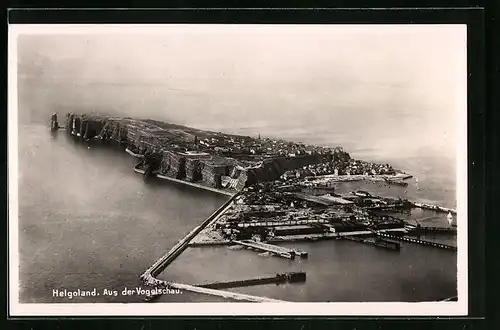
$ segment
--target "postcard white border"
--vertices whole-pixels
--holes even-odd
[[[297,302],[267,303],[158,303],[151,304],[139,303],[118,304],[112,303],[84,304],[41,304],[19,303],[19,278],[18,225],[18,198],[17,83],[17,36],[21,34],[116,34],[145,33],[150,34],[181,33],[189,33],[202,27],[204,33],[223,30],[227,33],[238,33],[248,25],[206,25],[132,25],[106,25],[100,24],[78,25],[21,25],[8,25],[8,144],[9,258],[10,271],[9,275],[10,307],[9,311],[11,316],[102,316],[106,315],[121,316],[211,316],[219,315],[272,316],[284,315],[293,316],[466,316],[468,311],[468,291],[467,188],[467,47],[463,48],[462,65],[464,69],[456,79],[457,83],[456,103],[459,113],[457,124],[457,226],[458,302],[428,302],[406,303],[393,302],[335,303],[301,303]],[[436,28],[449,25],[378,25],[377,28],[397,29]],[[288,31],[292,28],[311,29],[321,30],[322,25],[272,25],[273,29]],[[346,29],[367,29],[368,25],[338,25],[328,31],[342,32]],[[467,25],[452,25],[461,30],[466,45]],[[250,25],[255,29],[268,29],[270,25]]]

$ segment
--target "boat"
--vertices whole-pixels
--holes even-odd
[[[359,197],[372,197],[372,196],[369,192],[362,190],[357,190],[359,191],[351,192],[351,194],[352,194]]]
[[[383,178],[386,183],[400,186],[408,186],[408,183],[400,180],[395,180],[387,178]]]

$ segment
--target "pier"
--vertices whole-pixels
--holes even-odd
[[[400,244],[396,242],[384,240],[384,239],[378,239],[373,240],[369,239],[365,239],[356,237],[348,236],[344,236],[343,239],[374,246],[383,248],[395,251],[399,251],[400,249]]]
[[[267,239],[266,242],[271,243],[295,242],[306,242],[326,240],[339,239],[338,235],[336,233],[332,233],[326,232],[328,233],[314,234],[310,234],[306,235],[304,234],[298,235],[276,236]]]
[[[367,236],[375,234],[376,230],[370,230],[365,230],[354,231],[338,232],[328,232],[317,234],[303,234],[293,235],[279,236],[275,236],[266,240],[266,242],[270,243],[289,242],[305,242],[325,240],[338,239],[351,236]],[[406,229],[402,228],[395,228],[393,229],[379,229],[378,232],[393,232],[404,233]]]
[[[203,247],[218,246],[222,246],[233,245],[233,243],[229,241],[209,241],[205,242],[192,242],[187,245],[190,247]]]
[[[218,282],[196,285],[191,285],[175,283],[171,283],[164,281],[158,281],[158,287],[172,289],[182,285],[187,291],[224,297],[225,298],[255,302],[268,302],[269,298],[253,296],[225,291],[221,291],[221,289],[271,284],[302,283],[306,281],[306,273],[302,272],[291,272],[289,273],[283,273],[272,276],[241,280],[224,282]],[[148,295],[144,300],[147,302],[151,302],[160,297],[162,293]],[[202,290],[204,289],[213,289],[211,290]]]
[[[262,251],[267,252],[274,254],[284,258],[293,259],[297,256],[304,258],[308,256],[307,252],[293,249],[290,249],[278,246],[256,241],[250,240],[234,240],[233,243],[244,246],[244,247],[251,248]]]
[[[398,240],[411,243],[425,245],[434,247],[447,250],[457,251],[457,247],[445,244],[429,241],[402,236],[395,236],[384,233],[377,232],[377,236],[379,236],[391,239]]]
[[[456,215],[457,213],[457,211],[453,209],[439,206],[428,204],[416,202],[410,202],[412,205],[413,206],[418,208],[432,210],[441,212],[450,213]]]
[[[221,282],[216,282],[207,284],[195,285],[198,287],[214,289],[222,289],[239,287],[256,286],[254,285],[276,284],[293,283],[306,282],[306,273],[302,272],[297,272],[295,273],[290,273],[276,274],[275,276],[265,277],[250,279],[235,281]]]
[[[412,227],[408,230],[410,230],[409,234],[427,233],[443,233],[456,234],[457,230],[456,227],[424,227],[420,226],[422,227]]]

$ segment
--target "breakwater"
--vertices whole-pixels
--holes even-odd
[[[234,244],[230,241],[210,241],[206,242],[193,242],[189,243],[189,247],[201,247],[220,246],[225,246],[232,245]]]
[[[255,296],[251,295],[233,292],[219,290],[207,288],[200,287],[186,284],[176,283],[168,283],[168,287],[196,293],[217,296],[229,299],[241,301],[256,302],[262,303],[265,302],[283,302],[282,300],[274,299],[266,297]]]
[[[277,255],[281,257],[291,259],[295,259],[295,256],[299,256],[305,259],[308,255],[307,252],[294,249],[290,249],[269,244],[261,242],[250,240],[234,240],[233,243],[243,246],[247,248],[251,248],[260,251],[268,252],[274,255]]]
[[[266,297],[256,296],[234,292],[226,291],[218,289],[210,288],[199,286],[180,283],[164,281],[156,279],[153,279],[155,288],[163,288],[171,290],[173,289],[197,293],[200,294],[215,296],[221,297],[226,299],[230,299],[238,301],[256,302],[260,303],[267,302],[282,302],[284,301]],[[144,301],[151,302],[163,294],[158,289],[159,293],[151,295],[145,297]]]
[[[274,276],[262,277],[258,278],[241,280],[224,282],[214,282],[214,283],[195,285],[199,287],[214,289],[220,289],[240,287],[244,287],[257,285],[272,284],[277,284],[292,283],[305,282],[306,278],[306,273],[302,272],[297,272],[295,273],[289,273],[277,274]]]
[[[374,240],[355,237],[350,236],[346,236],[342,238],[345,239],[364,244],[371,245],[395,251],[399,251],[400,249],[400,244],[396,242],[384,240],[382,239],[376,239]]]
[[[457,213],[458,212],[454,209],[439,206],[423,203],[415,202],[411,202],[413,206],[418,208],[432,210],[441,212],[450,213],[456,215]]]
[[[396,236],[384,233],[377,232],[377,236],[383,237],[395,240],[398,240],[411,243],[429,246],[447,250],[456,251],[457,251],[457,247],[445,244],[429,241],[418,239],[402,236]]]
[[[146,284],[155,284],[155,277],[162,271],[182,253],[188,246],[190,241],[200,232],[207,226],[218,219],[216,218],[223,213],[231,204],[238,195],[236,194],[229,199],[218,209],[198,226],[191,231],[163,256],[150,266],[140,277]]]

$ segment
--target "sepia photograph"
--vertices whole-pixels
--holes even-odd
[[[465,25],[312,25],[167,24],[157,25],[10,25],[9,30],[8,68],[9,278],[10,313],[16,315],[467,315],[467,30]]]

